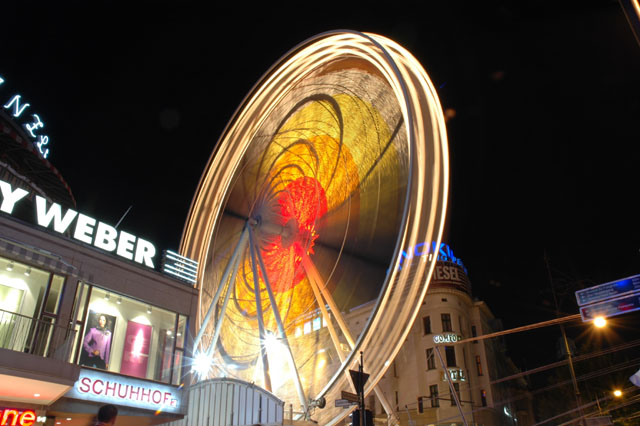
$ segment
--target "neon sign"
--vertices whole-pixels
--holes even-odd
[[[435,344],[448,343],[454,343],[458,342],[462,340],[462,336],[454,333],[444,333],[442,334],[438,334],[434,335],[433,339]]]
[[[409,247],[401,252],[401,257],[397,269],[401,271],[403,264],[415,257],[416,258],[421,258],[423,261],[432,260],[435,252],[436,256],[436,260],[439,262],[452,262],[462,267],[467,274],[467,271],[461,259],[457,258],[449,246],[445,243],[441,243],[439,248],[434,241],[430,244],[426,242],[417,244],[413,247]]]
[[[52,203],[47,208],[47,200],[36,194],[36,218],[38,225],[48,228],[53,227],[54,231],[64,234],[75,220],[74,232],[70,235],[77,240],[109,252],[113,252],[117,255],[144,265],[154,269],[153,258],[156,253],[155,246],[151,243],[126,232],[117,230],[116,228],[70,209],[62,213],[62,207],[56,203]],[[0,180],[0,191],[2,195],[2,202],[0,206],[0,210],[11,215],[15,205],[30,193],[22,188],[13,189],[8,182]]]
[[[99,371],[82,369],[78,380],[65,396],[72,398],[87,400],[103,403],[109,403],[152,410],[179,413],[181,406],[181,389],[168,385],[140,380],[129,377],[119,376]]]
[[[34,410],[26,409],[4,408],[0,410],[0,426],[32,426],[36,421],[36,415]]]
[[[40,154],[46,159],[49,154],[49,150],[47,146],[49,142],[48,136],[43,134],[39,134],[39,130],[45,126],[39,115],[34,113],[30,115],[30,119],[23,121],[22,126],[26,129],[27,133],[31,136]],[[15,93],[7,102],[1,105],[15,118],[20,118],[26,109],[30,107],[30,104],[23,101],[21,95]],[[0,75],[0,87],[5,81]]]

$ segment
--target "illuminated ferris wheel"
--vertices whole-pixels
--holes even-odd
[[[373,34],[342,31],[321,34],[297,46],[272,67],[250,92],[226,128],[206,168],[193,201],[182,240],[181,253],[199,261],[200,308],[194,352],[201,377],[228,376],[254,382],[307,412],[321,396],[330,401],[339,398],[340,391],[352,389],[347,369],[356,367],[360,350],[365,353],[365,370],[371,375],[364,392],[372,392],[402,344],[422,302],[436,257],[400,262],[414,247],[441,240],[448,189],[448,156],[444,119],[436,92],[425,71],[410,53],[389,39]],[[321,424],[333,424],[348,413],[330,406],[313,414]],[[390,409],[383,396],[378,394],[385,408]]]

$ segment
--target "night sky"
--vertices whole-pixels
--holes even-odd
[[[286,12],[265,4],[258,11],[244,2],[236,9],[207,9],[179,2],[139,5],[90,2],[72,4],[19,2],[2,5],[0,75],[7,81],[0,88],[0,101],[19,92],[43,118],[50,141],[50,160],[71,186],[80,211],[112,224],[134,205],[120,227],[165,248],[177,249],[183,225],[197,182],[223,128],[249,90],[272,64],[297,44],[318,33],[341,28],[380,33],[407,47],[423,64],[437,88],[443,106],[456,112],[448,124],[452,176],[446,240],[467,266],[476,297],[486,301],[508,328],[554,318],[543,254],[547,252],[564,314],[578,313],[572,293],[580,288],[640,273],[640,236],[637,195],[639,154],[637,125],[640,117],[640,49],[617,1],[577,2],[559,8],[555,2],[488,1],[472,9],[457,2],[394,2],[391,10],[376,7],[370,3],[326,5],[314,11],[300,6]],[[553,353],[532,354],[530,337],[513,337],[510,350],[518,366],[531,368]]]

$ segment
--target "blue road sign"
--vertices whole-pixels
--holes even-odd
[[[619,280],[602,284],[581,290],[575,292],[578,305],[581,306],[594,303],[635,292],[640,291],[640,275],[636,275]]]
[[[640,310],[640,291],[635,293],[618,298],[597,303],[581,307],[580,310],[581,315],[584,322],[590,321],[599,316],[609,317],[624,314],[635,311]]]

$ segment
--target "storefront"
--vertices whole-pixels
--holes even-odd
[[[41,212],[34,212],[34,224],[13,218],[9,203],[22,195],[13,188],[3,188],[0,218],[0,363],[0,424],[24,425],[41,424],[87,425],[104,402],[118,405],[120,413],[118,425],[158,424],[181,419],[186,411],[182,385],[188,380],[189,335],[193,335],[193,320],[197,307],[197,292],[192,285],[154,269],[161,263],[151,243],[80,214],[62,231],[61,224],[69,213],[51,216],[50,228],[37,221],[43,218]],[[55,205],[48,202],[45,213],[54,210]]]

